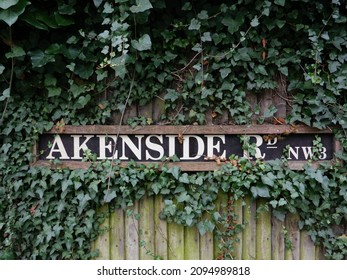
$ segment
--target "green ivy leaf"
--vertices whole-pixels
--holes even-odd
[[[21,57],[25,55],[26,54],[23,48],[19,46],[14,46],[11,48],[11,52],[5,54],[6,58],[12,58]]]
[[[167,171],[167,173],[172,174],[174,178],[178,180],[179,179],[180,169],[178,166],[174,166],[170,168]]]
[[[258,17],[254,17],[251,22],[251,26],[254,27],[258,26],[259,24],[259,22]]]
[[[189,184],[190,182],[189,178],[187,173],[183,173],[179,178],[179,181],[182,183]]]
[[[0,2],[0,8],[3,9],[7,9],[12,6],[16,5],[19,1],[20,0],[3,0],[1,1]]]
[[[171,100],[169,101],[174,102],[179,98],[179,94],[176,90],[170,89],[169,89],[168,88],[167,93],[164,97],[164,100]]]
[[[275,0],[274,3],[280,6],[285,6],[285,0]]]
[[[77,104],[75,105],[77,109],[79,109],[83,108],[87,105],[91,98],[92,97],[88,94],[85,96],[80,96],[77,101]]]
[[[224,79],[231,73],[231,69],[229,68],[222,68],[224,69],[220,69],[219,71],[222,79]]]
[[[147,10],[154,8],[149,0],[136,0],[136,5],[134,5],[130,7],[130,11],[133,13],[138,13],[143,12]]]
[[[194,18],[193,18],[190,23],[189,28],[188,26],[188,30],[200,30],[201,25],[200,21]]]
[[[202,20],[206,20],[210,17],[208,17],[208,12],[206,10],[202,10],[198,15],[198,18]]]
[[[271,105],[264,113],[264,118],[269,118],[273,117],[276,112],[277,112],[277,108],[273,105]]]
[[[56,61],[52,55],[47,55],[41,50],[36,50],[28,52],[28,53],[31,59],[32,65],[35,69],[35,67],[39,68],[47,64],[48,63]]]
[[[53,97],[60,96],[62,90],[60,89],[62,88],[54,87],[47,87],[48,93],[48,97]]]
[[[144,34],[139,40],[132,40],[131,43],[132,47],[139,51],[143,51],[151,49],[152,44],[150,36],[148,34]]]
[[[158,183],[156,182],[152,184],[151,187],[151,188],[155,194],[159,194],[159,193],[161,189],[161,185]]]
[[[204,221],[199,222],[197,226],[200,234],[203,235],[207,232],[212,232],[214,230],[215,226],[216,225],[212,223],[212,222],[208,220],[204,220]]]
[[[104,193],[105,194],[104,197],[104,201],[107,203],[111,202],[113,199],[117,197],[117,195],[115,191],[114,190],[110,191],[112,190],[105,190]]]
[[[17,2],[19,3],[9,6],[9,8],[0,11],[0,20],[2,20],[10,26],[11,26],[17,21],[19,16],[24,13],[26,6],[30,4],[30,2],[26,0],[21,0]],[[8,2],[12,2],[10,1],[5,1]],[[3,5],[6,6],[6,3]]]
[[[0,101],[4,101],[6,99],[10,97],[10,89],[8,88],[3,91],[1,96],[0,97]]]
[[[274,185],[275,179],[276,181],[276,176],[272,173],[271,172],[266,174],[265,174],[262,176],[261,177],[262,182],[266,185],[273,187]]]
[[[62,192],[64,192],[68,187],[73,185],[72,181],[69,179],[70,180],[66,180],[62,182]]]
[[[4,72],[5,68],[1,63],[0,66],[0,75]]]
[[[177,197],[177,202],[179,203],[188,201],[190,200],[190,196],[188,195],[186,191],[182,193]]]
[[[87,204],[88,201],[91,200],[91,196],[90,198],[89,194],[82,194],[82,193],[78,195],[77,198],[79,200],[79,204],[78,209],[79,214],[81,214]]]
[[[201,38],[202,41],[204,42],[208,42],[212,41],[211,35],[210,32],[204,32]]]
[[[266,198],[270,197],[269,189],[266,187],[251,187],[251,190],[252,194],[255,198],[259,197],[263,197]]]
[[[54,18],[58,26],[64,26],[62,27],[68,26],[74,24],[74,20],[71,18],[65,17],[67,16],[62,16],[62,15],[56,12],[55,14],[54,12]]]
[[[97,8],[102,4],[103,0],[93,0],[93,2],[96,8]]]

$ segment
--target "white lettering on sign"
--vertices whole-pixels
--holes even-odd
[[[303,156],[305,160],[309,160],[313,158],[313,147],[311,146],[305,146],[299,147],[301,146],[297,146],[293,147],[289,147],[287,160],[294,160],[292,159],[298,160],[300,157],[301,154]],[[327,159],[327,151],[326,147],[322,147],[319,152],[319,156],[317,157],[321,160],[323,160]]]
[[[118,157],[118,152],[114,147],[114,146],[112,148],[112,141],[110,140],[106,146],[106,140],[108,139],[112,139],[113,141],[113,145],[115,145],[116,142],[117,144],[117,137],[115,136],[111,136],[99,135],[97,136],[99,139],[99,154],[98,159],[100,160],[109,159],[113,159],[111,158],[117,159]],[[114,155],[112,156],[107,157],[106,154],[106,150],[108,150],[108,152],[112,154],[114,152]],[[113,151],[114,149],[115,151]]]
[[[258,159],[264,159],[266,155],[265,153],[262,154],[260,149],[259,147],[263,145],[263,137],[259,135],[247,135],[251,138],[255,138],[256,142],[255,143],[255,158]],[[252,155],[251,157],[248,150],[247,152],[245,149],[244,153],[244,157],[249,158],[247,159],[252,159]]]
[[[82,156],[80,156],[80,152],[81,150],[84,151],[89,149],[87,145],[85,144],[94,136],[84,136],[87,138],[82,142],[84,143],[80,144],[80,138],[84,137],[81,135],[72,135],[71,137],[73,138],[74,156],[70,159],[82,159]]]
[[[183,146],[183,157],[180,159],[185,160],[195,160],[203,156],[204,154],[205,147],[203,139],[201,137],[193,135],[189,135],[184,137]],[[190,149],[191,139],[195,139],[197,150],[197,151],[195,155],[190,156]]]
[[[283,150],[288,147],[286,156],[288,160],[310,160],[315,156],[316,150],[313,145],[314,135],[309,135],[297,137],[292,137],[287,143],[285,137],[279,139],[278,137],[267,137],[260,135],[248,135],[248,139],[254,148],[252,156],[249,151],[243,149],[238,135],[218,135],[214,134],[208,135],[184,135],[182,138],[177,135],[118,135],[84,135],[80,134],[68,135],[62,135],[47,135],[44,141],[39,144],[40,153],[39,158],[47,160],[59,159],[62,160],[82,160],[84,151],[89,150],[94,154],[98,160],[113,159],[143,161],[159,161],[166,157],[176,156],[183,161],[204,161],[204,158],[216,156],[222,158],[227,158],[231,155],[243,156],[251,160],[256,159],[269,160],[283,157]],[[326,137],[327,140],[323,141],[317,156],[319,160],[329,160],[333,158],[333,151],[329,143],[329,138]]]
[[[220,143],[221,141],[223,142],[221,143],[225,144],[225,135],[205,135],[205,136],[207,139],[207,157],[212,157],[213,155],[220,154],[222,158],[226,158],[226,152],[224,149],[224,151],[221,155],[221,147]],[[213,144],[215,138],[220,138],[218,139],[222,140],[217,142],[215,145]]]
[[[147,149],[146,152],[146,160],[159,160],[164,157],[164,150],[163,146],[153,142],[151,142],[151,138],[157,138],[162,145],[163,143],[163,137],[161,134],[160,136],[156,135],[150,135],[150,136],[146,138],[146,146],[149,150],[154,151],[158,153],[158,156],[156,157],[152,156],[150,152]]]
[[[128,136],[122,135],[121,134],[122,144],[122,156],[118,159],[125,160],[129,160],[129,158],[126,154],[126,146],[132,151],[139,161],[140,160],[142,159],[141,152],[141,140],[144,136],[143,135],[139,136],[135,136],[138,140],[138,147]]]
[[[54,159],[58,157],[56,157],[53,156],[53,153],[59,153],[60,155],[58,158],[61,159],[70,159],[70,157],[68,156],[61,138],[59,135],[55,135],[53,145],[52,143],[51,149],[49,155],[45,158],[48,159]],[[57,146],[57,149],[54,147]]]

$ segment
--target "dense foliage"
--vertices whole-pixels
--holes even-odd
[[[156,98],[164,99],[166,111],[161,121],[175,124],[196,122],[203,125],[207,114],[220,115],[226,111],[234,124],[249,124],[253,113],[261,120],[265,118],[245,100],[248,92],[260,94],[265,90],[277,88],[279,80],[284,82],[292,111],[286,121],[290,123],[301,122],[318,128],[337,127],[336,135],[346,149],[347,107],[346,97],[347,79],[347,61],[346,0],[319,1],[297,0],[252,1],[246,0],[233,1],[97,0],[90,1],[64,0],[2,0],[0,4],[0,198],[0,258],[35,258],[50,259],[91,258],[90,241],[96,238],[101,217],[94,211],[106,201],[125,208],[145,194],[162,194],[166,202],[162,217],[186,225],[197,223],[201,233],[213,229],[215,224],[224,220],[217,213],[208,221],[201,221],[201,212],[214,210],[214,200],[218,191],[232,192],[235,198],[250,194],[254,197],[266,197],[280,219],[287,211],[300,213],[302,227],[307,227],[315,241],[324,243],[328,258],[343,258],[347,249],[346,236],[335,236],[330,226],[346,223],[347,207],[346,168],[341,164],[316,170],[310,167],[299,173],[282,167],[282,162],[253,164],[243,159],[237,159],[238,164],[225,166],[220,171],[192,174],[182,173],[177,168],[163,169],[130,166],[109,177],[100,166],[86,170],[52,170],[30,167],[29,163],[34,160],[31,149],[39,134],[53,127],[54,123],[63,119],[66,124],[99,124],[112,123],[112,112],[122,112],[127,105],[136,104],[143,105]],[[270,108],[266,116],[276,113],[276,108]],[[339,158],[344,161],[347,155],[341,151]]]

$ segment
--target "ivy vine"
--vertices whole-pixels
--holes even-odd
[[[196,224],[202,234],[208,231],[217,230],[226,247],[221,249],[221,258],[229,258],[234,241],[231,237],[243,226],[229,227],[235,218],[231,210],[223,216],[216,209],[215,202],[218,192],[228,193],[230,202],[247,196],[266,198],[276,217],[282,220],[287,212],[300,214],[300,227],[307,229],[314,242],[323,243],[327,258],[342,259],[347,255],[346,235],[335,235],[331,226],[347,223],[347,190],[345,161],[347,117],[346,93],[347,62],[346,1],[340,0],[324,1],[257,1],[239,0],[231,3],[227,1],[99,0],[83,2],[75,0],[36,1],[20,0],[0,1],[0,237],[0,258],[39,259],[91,259],[98,253],[91,250],[91,242],[97,238],[103,215],[95,211],[103,204],[108,203],[125,209],[145,195],[162,195],[164,202],[161,218],[188,226]],[[112,114],[124,112],[125,104],[145,105],[155,99],[165,100],[165,112],[157,122],[174,124],[193,123],[205,124],[207,116],[215,120],[226,112],[232,124],[249,124],[254,116],[262,121],[277,112],[275,107],[263,115],[247,101],[248,92],[260,94],[265,90],[277,89],[279,76],[286,86],[286,100],[292,108],[286,123],[303,123],[317,128],[336,127],[336,137],[345,149],[336,154],[341,162],[315,169],[308,165],[303,171],[293,171],[285,167],[286,161],[253,163],[241,158],[233,158],[232,162],[215,171],[191,174],[183,172],[176,167],[164,168],[138,166],[131,162],[125,169],[114,166],[110,174],[110,162],[94,164],[87,170],[45,169],[29,166],[34,159],[32,147],[39,134],[50,129],[59,121],[76,125],[113,123]],[[148,125],[154,121],[142,116],[127,121],[131,125]],[[210,219],[201,219],[204,212],[209,212]]]

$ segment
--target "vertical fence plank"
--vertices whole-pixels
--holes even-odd
[[[156,196],[154,199],[154,217],[155,229],[154,233],[155,237],[155,255],[158,256],[163,259],[168,259],[168,242],[167,225],[166,221],[160,219],[160,213],[164,205],[163,201],[161,196]]]
[[[314,260],[315,258],[315,246],[313,242],[310,237],[306,231],[301,231],[300,234],[300,259],[303,260]]]
[[[153,110],[152,114],[153,122],[155,123],[159,123],[161,120],[162,115],[165,113],[165,102],[163,98],[164,98],[165,94],[163,94],[165,93],[161,94],[154,99],[152,105],[153,103]]]
[[[206,232],[204,235],[200,236],[200,259],[203,260],[212,260],[214,256],[214,237],[213,232]],[[208,214],[206,212],[202,217],[203,220],[207,219]]]
[[[285,252],[284,234],[283,232],[284,222],[280,221],[280,220],[273,216],[272,219],[272,238],[271,236],[272,242],[272,256],[271,258],[275,260],[284,260]]]
[[[286,215],[285,223],[285,227],[288,232],[288,240],[285,242],[289,242],[291,245],[291,249],[286,249],[285,252],[285,259],[290,260],[299,260],[300,258],[300,233],[298,225],[299,219],[299,218],[298,214],[294,214],[290,213]]]
[[[214,119],[213,123],[217,125],[224,125],[228,124],[228,111],[223,111],[221,115],[219,115]]]
[[[270,90],[267,90],[263,93],[261,94],[260,99],[260,105],[261,115],[264,116],[264,115],[270,107],[271,105],[275,105],[273,103],[272,97],[273,95],[273,91],[269,89]],[[272,117],[264,118],[265,122],[271,123],[272,121]]]
[[[192,226],[194,227],[185,227],[184,236],[184,248],[185,246],[184,253],[184,259],[189,260],[198,260],[200,257],[200,248],[199,243],[200,239],[199,237],[200,235],[198,230],[196,226]]]
[[[262,210],[257,214],[256,225],[256,259],[263,260],[270,260],[271,258],[271,211]],[[263,208],[265,204],[265,200],[259,199],[257,203],[257,208]]]
[[[144,197],[139,202],[139,214],[140,212],[139,226],[138,230],[139,230],[140,255],[140,260],[151,260],[155,257],[154,238],[154,234],[155,230],[154,223],[154,204],[153,197]]]
[[[242,233],[242,259],[245,260],[251,260],[256,258],[256,223],[255,219],[256,215],[256,205],[254,201],[248,196],[244,199],[245,204],[243,210],[243,217],[244,229]]]
[[[255,115],[255,111],[257,106],[257,94],[256,94],[252,92],[247,92],[246,95],[246,99],[245,97],[246,102],[248,102],[250,106],[251,114],[251,115],[250,119],[252,124],[258,123],[257,122],[258,117],[259,116]]]
[[[278,118],[285,118],[287,115],[287,107],[288,98],[286,81],[285,77],[281,74],[277,77],[277,87],[274,93],[273,98],[273,102],[277,110],[276,114],[275,112],[275,117]]]
[[[228,195],[222,192],[219,192],[217,199],[215,203],[216,205],[216,209],[220,214],[222,216],[226,214],[227,199]],[[219,246],[221,242],[220,238],[217,235],[215,229],[214,234],[214,259],[216,259],[220,256],[221,252],[221,251],[219,248]],[[217,225],[217,226],[220,231],[224,231],[224,228],[220,228],[223,226],[218,224]]]
[[[144,117],[148,120],[149,119],[153,121],[153,103],[151,102],[143,106],[138,106],[138,116],[140,117]]]
[[[325,258],[324,253],[325,255],[324,249],[322,245],[317,245],[315,251],[315,260],[325,260]]]
[[[125,232],[124,215],[124,211],[121,209],[116,209],[118,210],[114,210],[114,212],[110,214],[110,259],[115,260],[124,260],[125,258]]]
[[[132,215],[125,215],[125,251],[126,259],[129,260],[138,260],[139,258],[139,246],[138,225],[138,221],[135,217],[135,216],[138,212],[138,202],[136,202],[132,209],[133,213]]]
[[[183,260],[184,258],[184,227],[181,225],[176,224],[172,223],[168,223],[168,247],[169,245],[168,252],[168,256],[170,260]]]
[[[128,119],[134,117],[138,116],[137,107],[134,103],[133,105],[127,107],[125,110],[123,118],[123,124],[127,124]]]
[[[100,230],[103,232],[98,237],[94,244],[95,249],[99,251],[99,256],[95,259],[104,260],[108,260],[110,257],[109,245],[110,239],[110,227],[109,212],[108,205],[105,205],[99,209],[98,212],[104,214],[105,218],[104,222],[100,225]]]
[[[201,236],[200,237],[200,259],[203,260],[212,260],[214,257],[214,250],[213,233],[209,232],[208,232]]]
[[[235,245],[234,258],[237,260],[241,260],[242,258],[242,246],[245,245],[245,246],[247,245],[243,243],[242,236],[242,231],[235,236]],[[243,220],[243,199],[239,199],[235,201],[234,211],[236,215],[237,220],[236,220],[239,225],[241,225]]]

